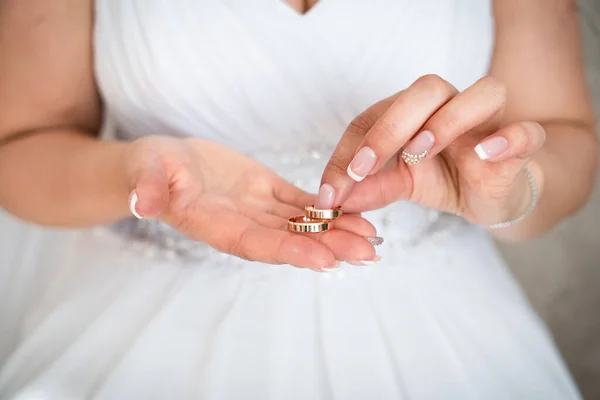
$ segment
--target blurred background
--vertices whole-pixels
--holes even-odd
[[[587,207],[575,216],[544,237],[532,243],[516,245],[500,245],[513,271],[536,309],[547,322],[572,373],[580,386],[585,399],[595,400],[600,399],[600,173],[594,195]],[[580,0],[579,5],[584,36],[588,80],[594,99],[596,115],[600,117],[600,0]],[[597,134],[600,140],[600,129]]]

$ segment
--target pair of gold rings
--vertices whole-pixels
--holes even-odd
[[[293,232],[310,233],[316,233],[326,231],[332,228],[335,219],[342,215],[341,207],[326,210],[318,209],[311,205],[305,207],[305,215],[296,216],[289,219],[288,222],[288,230]]]

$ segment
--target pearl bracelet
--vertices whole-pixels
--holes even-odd
[[[524,170],[527,176],[531,191],[531,200],[529,205],[526,211],[521,215],[511,220],[490,225],[487,229],[500,229],[504,228],[520,223],[532,213],[536,207],[539,199],[538,187],[534,177],[529,167],[525,166]]]

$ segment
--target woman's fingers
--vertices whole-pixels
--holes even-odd
[[[432,116],[447,103],[451,104],[458,93],[457,89],[449,83],[436,75],[427,75],[420,78],[411,85],[373,126],[359,146],[356,155],[348,167],[348,175],[356,181],[361,181],[367,176],[378,171],[410,141],[419,131],[413,143],[422,148],[419,152],[429,151],[433,143],[431,132],[420,130]]]
[[[545,142],[546,137],[544,128],[539,124],[535,122],[521,122],[509,125],[482,140],[474,149],[478,157],[489,162],[496,163],[508,160],[514,160],[515,168],[521,169],[530,161],[532,156],[542,147]]]
[[[468,199],[469,207],[481,210],[505,202],[506,196],[510,195],[515,181],[520,180],[522,184],[527,184],[523,169],[544,144],[546,134],[542,126],[534,122],[520,122],[505,127],[484,139],[478,145],[462,146],[452,151],[452,156],[461,160],[457,165],[459,172],[467,186],[459,191],[465,197],[472,190],[477,190],[477,195]],[[343,205],[348,212],[365,211],[382,207],[401,199],[411,199],[415,194],[415,184],[412,180],[411,176],[398,167],[384,169],[357,184]],[[447,176],[442,171],[438,171],[444,164],[428,164],[426,174],[430,176]],[[437,188],[446,187],[446,183],[433,181],[428,183],[429,187]],[[532,169],[539,187],[544,183],[532,164]],[[427,205],[431,207],[442,207],[434,197]],[[443,204],[456,206],[457,201],[447,199]],[[447,211],[454,211],[451,209],[442,208]],[[492,216],[492,221],[498,218]],[[422,180],[416,183],[423,184]],[[462,212],[465,210],[453,210]]]
[[[181,232],[192,239],[204,242],[221,252],[229,254],[251,261],[257,261],[270,264],[289,264],[293,266],[318,270],[335,267],[338,262],[333,250],[315,238],[289,232],[280,225],[286,220],[264,212],[262,216],[266,222],[257,217],[255,221],[233,210],[203,208],[191,210],[185,215],[181,216],[179,223],[173,224]]]
[[[388,168],[381,170],[376,174],[368,177],[364,180],[356,184],[351,192],[343,203],[343,208],[349,212],[362,212],[382,208],[392,203],[402,199],[409,199],[412,192],[412,181],[409,174],[405,173],[405,168]]]
[[[251,223],[233,233],[228,241],[229,245],[221,250],[244,259],[274,264],[288,264],[298,267],[308,268],[319,271],[325,268],[335,268],[338,260],[372,260],[376,256],[374,248],[366,238],[340,229],[334,229],[316,234],[298,234],[279,229],[271,229],[255,223]]]
[[[497,118],[501,116],[506,100],[506,90],[504,84],[492,77],[484,77],[462,92],[441,108],[426,122],[421,133],[415,136],[404,148],[402,158],[409,164],[414,165],[426,157],[433,157],[443,150],[465,133],[477,128],[485,131],[484,124],[488,123],[492,126],[496,126]]]
[[[335,220],[338,227],[321,233],[311,234],[300,234],[287,231],[287,220],[266,212],[256,212],[251,219],[233,210],[196,209],[181,218],[181,224],[175,224],[181,232],[192,239],[205,242],[220,251],[251,261],[258,261],[271,264],[289,264],[297,267],[308,268],[320,271],[324,268],[334,268],[339,260],[372,260],[375,256],[375,249],[366,237],[376,236],[375,228],[368,222],[356,215],[343,216]],[[203,229],[197,229],[200,225]]]
[[[130,210],[133,215],[139,219],[146,218],[153,218],[158,216],[165,210],[169,203],[170,194],[169,189],[169,178],[162,164],[157,157],[150,156],[143,159],[135,166],[131,174],[129,205]]]
[[[456,95],[458,91],[450,84],[438,76],[428,75],[418,79],[409,88],[397,95],[394,102],[385,110],[379,110],[379,114],[370,109],[357,118],[360,122],[366,120],[365,129],[359,132],[347,130],[331,158],[325,170],[322,180],[323,185],[329,185],[336,190],[335,204],[340,204],[347,197],[355,182],[359,182],[369,175],[373,174],[386,164],[421,128],[434,113]],[[420,137],[419,142],[431,140],[431,135],[426,132]]]
[[[272,193],[274,198],[280,202],[302,210],[308,205],[313,205],[315,202],[316,196],[305,191],[280,178],[277,178],[273,183]]]
[[[365,260],[374,254],[373,247],[367,238],[373,238],[377,236],[377,231],[373,224],[368,221],[357,214],[344,214],[333,221],[333,229],[319,234],[306,234],[306,236],[325,244],[333,253],[337,260]],[[284,218],[270,214],[262,213],[260,219],[264,219],[263,225],[284,230],[287,230],[287,221],[290,216],[301,215],[305,211],[294,208],[295,213]],[[290,206],[281,205],[284,209]]]
[[[334,228],[338,230],[343,230],[357,235],[363,237],[374,237],[377,235],[377,231],[374,225],[359,215],[355,214],[347,214],[341,216],[334,221]]]
[[[348,166],[354,157],[359,146],[363,141],[366,135],[373,126],[384,114],[402,93],[402,91],[373,105],[358,116],[350,123],[339,142],[324,171],[321,181],[321,185],[317,199],[315,201],[315,206],[322,209],[328,209],[340,204],[346,196],[354,182],[349,176],[347,172]]]
[[[321,192],[335,190],[335,204],[344,203],[350,193],[350,189],[355,190],[354,181],[360,182],[367,177],[373,178],[383,173],[383,179],[370,179],[369,185],[358,185],[376,187],[394,182],[387,182],[392,177],[399,175],[404,166],[399,166],[393,171],[381,169],[402,149],[402,158],[406,164],[415,165],[426,157],[434,156],[443,150],[463,134],[488,123],[493,124],[502,113],[506,99],[504,84],[491,77],[484,77],[459,95],[452,85],[437,76],[429,75],[419,79],[398,97],[395,101],[372,126],[368,131],[353,156],[352,160],[348,160],[348,146],[340,144],[351,141],[343,138],[331,159],[323,176]],[[407,183],[397,190],[390,190],[380,187],[376,193],[385,194],[388,202],[395,201],[397,193],[410,191],[411,184]],[[324,193],[320,193],[318,202],[326,197]],[[376,201],[379,206],[389,204]],[[346,174],[340,173],[347,166]],[[356,143],[356,133],[352,142]]]
[[[368,239],[372,235],[360,235],[344,230],[335,228],[328,231],[311,235],[314,239],[327,246],[333,253],[336,259],[340,261],[353,260],[366,261],[373,260],[376,256],[376,252],[374,247]]]
[[[275,216],[282,218],[286,220],[292,217],[302,214],[305,210],[291,205],[275,201],[273,201],[272,204],[267,204],[265,207],[265,211]]]
[[[334,250],[330,249],[328,245],[312,238],[277,229],[271,229],[256,224],[252,224],[235,235],[232,245],[227,252],[241,258],[252,261],[258,261],[271,264],[289,264],[297,267],[308,268],[319,271],[325,268],[335,268],[337,264],[337,257]]]
[[[546,137],[544,128],[536,122],[519,122],[505,127],[482,140],[468,155],[464,155],[464,162],[460,166],[460,172],[466,184],[461,201],[466,213],[479,224],[488,225],[515,218],[524,213],[531,201],[531,192],[527,176],[523,170],[528,164],[535,180],[538,192],[543,190],[543,177],[536,165],[532,160],[535,154],[542,148]]]

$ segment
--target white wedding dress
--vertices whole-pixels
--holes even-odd
[[[24,225],[5,215],[0,224],[0,296],[0,399],[177,399],[262,400],[469,399],[530,400],[579,399],[579,394],[542,322],[536,317],[486,233],[457,219],[402,202],[367,215],[387,241],[379,249],[383,262],[369,267],[346,266],[340,272],[329,274],[242,261],[180,238],[173,231],[152,221],[127,220],[112,226],[80,231],[52,231]],[[96,0],[95,61],[97,81],[107,109],[107,132],[127,141],[148,134],[191,135],[215,140],[252,155],[306,190],[316,191],[324,164],[350,120],[374,102],[404,88],[422,74],[437,73],[463,90],[487,72],[493,41],[493,21],[489,2],[478,0],[322,0],[304,16],[277,0]]]

